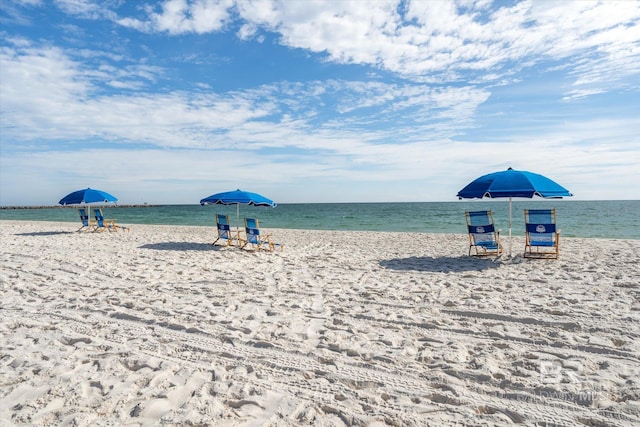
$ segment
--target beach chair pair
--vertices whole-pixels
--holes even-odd
[[[525,243],[524,258],[548,258],[557,259],[559,255],[559,239],[560,231],[556,225],[556,209],[543,209],[537,210],[525,209]],[[503,250],[500,240],[500,230],[496,230],[493,219],[492,210],[482,211],[465,212],[470,242],[469,255],[475,250],[475,256],[501,255]]]
[[[274,251],[277,248],[283,249],[283,245],[271,240],[271,234],[263,235],[260,230],[258,219],[252,218],[245,218],[244,238],[241,234],[241,230],[232,230],[230,226],[228,215],[216,214],[216,222],[218,235],[217,239],[213,242],[214,246],[219,241],[224,242],[225,246],[237,246],[243,249],[248,246],[257,251],[262,250]]]
[[[94,208],[94,220],[89,219],[88,208],[82,207],[78,209],[82,226],[76,231],[83,231],[102,232],[104,231],[115,232],[119,229],[126,231],[130,231],[128,227],[116,224],[115,219],[105,219],[101,208]]]

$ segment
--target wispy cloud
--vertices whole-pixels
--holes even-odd
[[[101,64],[91,69],[86,62],[77,62],[58,48],[29,46],[24,48],[4,48],[6,79],[9,87],[3,94],[7,112],[5,120],[19,126],[7,130],[9,136],[17,140],[27,137],[21,130],[31,124],[34,139],[40,131],[49,139],[73,138],[79,140],[90,134],[94,139],[117,143],[138,142],[166,147],[215,147],[215,140],[223,135],[226,142],[241,147],[245,142],[274,137],[264,129],[287,127],[296,132],[319,133],[314,128],[340,128],[347,122],[350,128],[341,131],[346,134],[360,133],[372,126],[371,122],[384,123],[388,131],[368,132],[372,140],[387,138],[397,128],[430,126],[434,121],[452,130],[471,120],[477,107],[489,97],[488,92],[471,87],[448,87],[434,89],[423,85],[344,81],[310,82],[290,84],[285,82],[228,93],[178,91],[157,93],[134,91],[127,95],[102,93],[104,84],[119,88],[142,89],[146,80],[156,80],[163,71],[151,66],[123,67]],[[339,121],[333,113],[330,117],[317,115],[317,104],[338,114]],[[298,137],[291,142],[278,138],[264,143],[291,146],[296,144]],[[246,132],[256,120],[261,130],[252,135]],[[246,129],[240,137],[236,128]]]

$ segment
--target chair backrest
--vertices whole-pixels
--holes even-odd
[[[525,224],[527,236],[530,241],[545,244],[554,244],[556,240],[556,213],[555,209],[525,209]]]
[[[491,210],[485,211],[476,211],[466,212],[467,225],[469,234],[471,235],[476,243],[485,242],[495,242],[495,227]]]
[[[259,224],[258,219],[252,218],[245,218],[245,229],[248,242],[254,244],[260,244],[260,235]]]
[[[216,214],[216,221],[218,233],[219,238],[230,239],[230,230],[229,219],[228,215]]]
[[[87,208],[81,207],[83,208],[78,208],[79,215],[82,223],[84,226],[89,227],[89,215],[86,209]]]

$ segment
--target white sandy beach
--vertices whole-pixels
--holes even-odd
[[[259,253],[212,246],[215,227],[132,225],[129,233],[76,233],[76,223],[0,221],[0,277],[2,288],[0,363],[0,425],[139,426],[168,425],[237,426],[368,426],[481,425],[640,426],[640,241],[562,238],[560,260],[523,260],[523,239],[514,238],[514,259],[479,259],[467,256],[468,236],[436,234],[269,230],[286,247],[283,252]]]

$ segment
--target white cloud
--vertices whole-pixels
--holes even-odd
[[[17,24],[27,26],[31,25],[31,19],[27,12],[30,8],[42,5],[42,0],[4,0],[0,9],[0,24]]]
[[[2,71],[2,91],[3,127],[7,126],[3,139],[12,137],[15,131],[21,139],[28,139],[46,133],[46,129],[55,128],[56,120],[51,113],[64,114],[68,107],[85,98],[90,88],[88,80],[82,76],[73,62],[58,48],[41,49],[29,47],[24,48],[19,51],[8,47],[2,47],[0,51]]]
[[[333,1],[290,2],[274,1],[238,2],[241,17],[252,24],[280,34],[282,43],[288,46],[326,53],[334,61],[375,65],[406,77],[421,80],[428,78],[447,82],[461,79],[462,71],[475,70],[479,80],[500,79],[523,67],[529,67],[545,59],[574,58],[574,62],[581,64],[575,71],[578,85],[583,78],[613,86],[612,81],[638,73],[640,34],[640,2],[520,2],[510,7],[490,7],[488,2],[464,3],[433,1],[409,1],[403,16],[398,15],[398,1],[359,2]],[[617,72],[613,74],[597,64],[613,62]]]
[[[16,3],[20,5],[34,6],[38,6],[42,4],[44,0],[7,0],[8,3]]]
[[[143,80],[155,80],[162,70],[151,66],[120,67],[100,64],[96,69],[75,61],[58,48],[31,46],[23,49],[4,47],[2,59],[4,72],[3,106],[6,122],[14,124],[4,134],[17,140],[40,139],[82,139],[89,135],[94,139],[124,144],[141,143],[166,147],[214,147],[217,140],[226,140],[241,147],[247,140],[253,144],[284,145],[264,140],[287,141],[278,134],[283,127],[297,133],[314,133],[313,127],[340,129],[340,122],[318,121],[315,111],[319,103],[344,115],[350,129],[342,131],[348,139],[355,135],[366,135],[363,131],[374,118],[392,127],[412,125],[417,130],[437,119],[451,129],[472,117],[477,107],[489,97],[486,91],[470,87],[433,89],[423,85],[392,85],[379,82],[347,82],[339,81],[270,85],[245,91],[219,94],[211,92],[193,93],[180,92],[154,93],[138,91],[125,95],[109,95],[101,93],[100,84],[106,84],[118,87],[141,89]],[[412,111],[411,123],[393,124],[408,111]],[[388,138],[388,132],[367,132],[372,140]],[[249,129],[256,129],[256,119],[262,130],[253,134],[247,133]],[[292,141],[305,140],[301,134]],[[379,112],[371,111],[372,107],[381,108]]]
[[[132,29],[145,33],[149,33],[153,32],[153,24],[149,21],[143,21],[136,18],[128,17],[122,18],[116,18],[114,21],[118,24],[124,27]]]
[[[217,31],[223,28],[226,22],[229,18],[229,10],[233,5],[233,0],[195,0],[191,1],[183,0],[166,0],[162,5],[161,13],[151,12],[149,18],[151,28],[156,31],[172,34],[194,33],[201,34]],[[150,28],[146,24],[145,28]]]
[[[94,0],[54,0],[54,3],[67,14],[73,15],[88,19],[102,19],[100,18],[112,19],[115,15],[110,9],[118,5],[118,0],[108,0],[97,2]]]
[[[256,37],[263,41],[262,30],[278,34],[282,45],[327,54],[327,59],[335,62],[372,65],[416,81],[455,82],[463,79],[479,81],[498,81],[513,74],[517,70],[534,66],[542,61],[568,59],[576,65],[573,73],[578,92],[584,94],[626,86],[625,78],[639,73],[640,55],[640,3],[631,1],[518,2],[510,5],[496,4],[486,1],[477,2],[400,0],[355,1],[311,0],[302,2],[282,0],[166,0],[159,9],[147,7],[143,16],[114,18],[119,24],[145,32],[166,32],[173,35],[189,33],[201,34],[224,31],[227,24],[239,20],[241,24],[236,36],[244,40]],[[87,0],[64,0],[65,10],[92,12],[98,7]],[[566,98],[574,97],[573,89]]]

